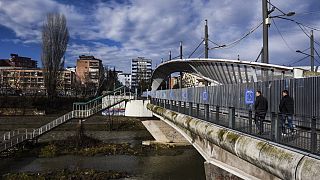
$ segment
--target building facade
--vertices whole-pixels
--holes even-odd
[[[37,68],[37,61],[33,60],[32,59],[28,57],[24,57],[20,56],[17,54],[11,54],[11,57],[8,59],[1,59],[0,62],[0,66],[3,67],[15,67],[32,68]]]
[[[20,94],[33,95],[35,94],[44,95],[46,94],[46,90],[45,86],[43,69],[34,68],[34,69],[21,68],[9,67],[0,67],[0,94],[4,94],[15,95]],[[57,82],[57,90],[59,95],[72,95],[73,88],[75,83],[75,73],[71,71],[67,70],[63,70],[59,72]]]
[[[86,86],[87,85],[93,86],[94,88],[98,88],[101,82],[101,80],[103,76],[103,68],[102,61],[99,59],[97,59],[93,56],[89,56],[81,55],[77,61],[76,70],[76,75],[81,84],[82,85]]]
[[[118,79],[122,85],[127,86],[125,87],[131,88],[131,79],[132,77],[130,73],[118,73]]]
[[[139,58],[132,59],[131,68],[132,66],[131,73],[132,77],[131,86],[133,89],[140,89],[145,90],[150,84],[151,77],[152,73],[152,61],[151,59],[147,59],[143,57],[137,57]]]

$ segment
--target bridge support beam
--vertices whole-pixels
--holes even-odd
[[[205,161],[207,162],[204,162],[204,166],[205,172],[206,180],[223,180],[227,179],[232,180],[240,180],[242,179],[238,177],[219,167],[214,165],[209,162]]]

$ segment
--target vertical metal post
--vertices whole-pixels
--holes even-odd
[[[316,153],[317,151],[317,140],[316,125],[316,118],[314,117],[312,117],[311,124],[311,151],[312,153]]]
[[[268,17],[268,4],[267,0],[262,0],[262,9],[263,13],[262,11],[263,21],[263,45],[262,62],[265,63],[269,63],[269,57],[268,53],[269,55],[268,44],[268,28],[269,28],[267,23],[266,21]]]
[[[249,110],[249,115],[248,113],[249,119],[249,129],[248,133],[251,134],[252,134],[252,112],[253,111]]]
[[[314,39],[313,30],[311,30],[310,41],[310,47],[311,53],[310,51],[311,65],[311,71],[314,72]]]
[[[181,101],[178,101],[178,112],[181,112]]]
[[[172,110],[173,100],[170,100],[170,106],[169,104],[170,108],[169,106],[170,110]]]
[[[219,106],[216,106],[216,113],[215,122],[219,123],[217,122],[219,122],[219,117],[220,111],[219,113],[220,109]]]
[[[183,102],[184,106],[183,104],[184,108],[183,112],[185,115],[187,110],[186,107],[186,102]]]
[[[192,112],[193,105],[192,102],[189,102],[189,113],[188,113],[191,117],[193,115]]]
[[[209,104],[205,104],[204,107],[204,109],[205,113],[204,111],[205,115],[205,120],[208,121],[210,120],[209,113]]]
[[[274,140],[277,142],[280,142],[281,138],[282,129],[281,124],[281,120],[279,114],[278,114],[275,119],[274,127],[275,125],[274,132],[275,136]]]
[[[205,21],[205,37],[204,35],[205,39],[204,37],[205,52],[205,58],[208,58],[208,49],[209,51],[208,44],[208,31],[207,18]]]
[[[196,116],[199,117],[200,113],[200,106],[197,102],[196,107]]]
[[[274,141],[276,140],[276,136],[275,138],[276,134],[276,117],[277,119],[275,112],[271,112],[271,127],[270,138],[273,142]]]
[[[229,127],[233,129],[235,128],[235,108],[233,107],[229,107]]]
[[[182,41],[180,41],[180,58],[182,61],[183,57],[183,52],[182,45]],[[180,72],[180,76],[179,87],[181,90],[182,86],[182,78],[183,74],[184,73]]]

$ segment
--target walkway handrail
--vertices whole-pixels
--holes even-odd
[[[27,140],[31,140],[40,136],[45,133],[62,124],[72,119],[77,118],[87,118],[101,111],[101,110],[109,108],[126,100],[132,99],[131,92],[128,97],[124,86],[118,88],[113,91],[89,101],[84,103],[73,103],[73,110],[42,126],[38,128],[29,130],[27,129],[20,129],[4,133],[3,136],[3,142],[0,143],[0,152],[8,149]],[[116,95],[116,92],[120,92],[121,93]],[[125,91],[121,91],[122,88]]]
[[[103,95],[97,97],[93,99],[86,102],[76,102],[72,104],[76,105],[81,104],[81,105],[83,104],[87,104],[102,98],[108,95],[111,95],[115,93],[115,92],[119,92],[119,90],[124,89],[125,91],[126,86],[123,86],[119,87],[115,89],[112,91],[110,91]]]
[[[320,116],[293,116],[289,114],[285,114],[274,112],[268,112],[262,115],[261,114],[257,114],[253,111],[249,109],[240,109],[233,107],[226,107],[198,102],[170,100],[164,97],[162,98],[151,98],[151,104],[152,104],[200,119],[238,131],[274,142],[310,153],[317,155],[320,155]]]

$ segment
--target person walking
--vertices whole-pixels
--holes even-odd
[[[266,98],[262,95],[261,91],[257,90],[259,91],[256,91],[256,98],[254,106],[255,112],[255,122],[258,127],[259,131],[259,134],[262,134],[264,131],[263,122],[265,118],[268,108],[268,102]]]
[[[281,123],[282,133],[286,134],[286,130],[285,125],[286,120],[287,120],[289,129],[290,129],[292,133],[294,131],[293,126],[293,122],[294,106],[294,102],[293,98],[289,96],[289,94],[288,90],[283,90],[282,93],[282,98],[279,105],[279,109],[281,116]]]

